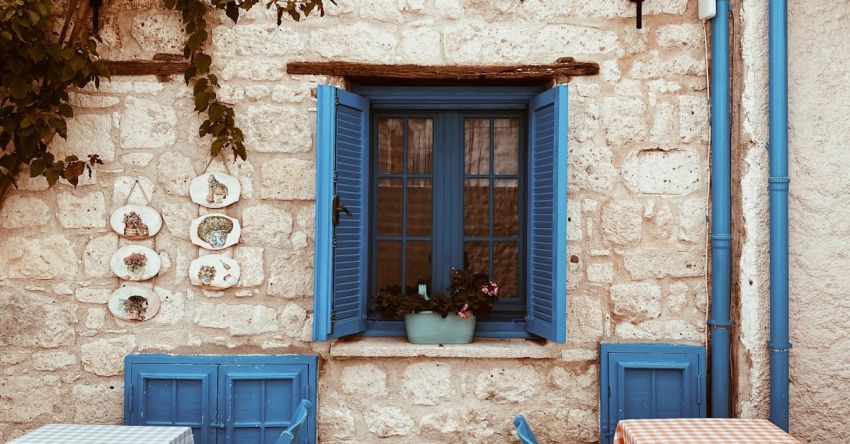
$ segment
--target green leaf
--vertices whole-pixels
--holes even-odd
[[[231,19],[235,23],[237,23],[239,18],[239,9],[237,5],[233,2],[229,2],[225,7],[225,12],[227,17]]]
[[[198,72],[203,74],[208,72],[212,62],[212,57],[206,54],[200,53],[195,56],[194,64],[197,68]]]
[[[200,93],[196,94],[194,99],[195,105],[195,111],[200,112],[204,111],[208,107],[209,101],[209,97],[207,93],[203,92],[198,92]]]
[[[30,177],[37,177],[42,175],[47,165],[46,161],[42,158],[33,160],[30,164]]]
[[[26,97],[29,90],[29,84],[25,78],[21,76],[13,77],[8,87],[11,94],[13,98],[18,99],[22,99]]]
[[[55,185],[59,178],[59,174],[53,169],[49,169],[45,171],[45,176],[48,182],[48,185],[51,187]]]
[[[73,109],[70,105],[66,104],[60,104],[58,107],[58,112],[61,116],[70,118],[73,117],[74,113],[73,114]]]
[[[77,178],[83,174],[85,170],[85,162],[75,161],[65,168],[63,172],[63,176],[65,179],[70,181]]]
[[[213,121],[217,121],[223,117],[226,110],[225,106],[224,106],[217,102],[212,102],[209,107],[209,119]]]

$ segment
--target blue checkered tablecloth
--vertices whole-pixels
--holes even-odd
[[[133,426],[105,425],[52,424],[48,424],[30,432],[10,442],[9,444],[130,444],[194,444],[191,428],[187,427]]]

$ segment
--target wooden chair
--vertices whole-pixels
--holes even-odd
[[[281,435],[275,444],[299,444],[301,441],[301,432],[302,428],[306,422],[313,404],[308,399],[303,399],[297,407],[294,413],[293,418],[288,428]]]
[[[514,418],[514,424],[516,428],[516,432],[522,444],[539,444],[524,416],[520,414]]]

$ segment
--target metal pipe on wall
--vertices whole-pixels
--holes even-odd
[[[789,188],[788,165],[788,119],[787,0],[770,0],[769,5],[769,176],[770,238],[770,338],[767,346],[770,354],[770,420],[785,431],[789,431],[789,351],[791,347],[789,340],[788,248],[788,192]]]
[[[730,329],[733,325],[730,314],[731,248],[731,161],[729,35],[729,0],[716,0],[717,13],[712,20],[711,130],[711,168],[712,224],[711,245],[712,273],[711,317],[708,321],[711,331],[710,347],[711,357],[711,416],[717,418],[729,417],[730,347]]]

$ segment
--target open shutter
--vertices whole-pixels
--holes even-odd
[[[126,380],[131,384],[130,389],[125,389],[125,424],[130,425],[167,426],[187,426],[192,428],[194,441],[198,444],[211,444],[216,442],[216,402],[217,372],[219,368],[215,365],[191,364],[135,364],[128,367]]]
[[[368,194],[369,172],[369,101],[359,96],[328,85],[318,87],[317,102],[317,184],[314,295],[314,340],[320,341],[349,335],[365,330],[366,288],[368,256],[368,221],[369,205]]]
[[[558,86],[531,99],[529,106],[529,119],[528,208],[527,280],[528,284],[527,311],[527,330],[531,333],[562,344],[566,339],[566,267],[567,143],[567,86]]]

